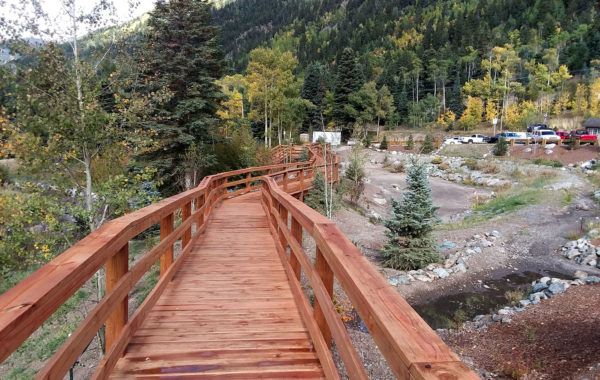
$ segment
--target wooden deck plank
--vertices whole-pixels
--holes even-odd
[[[265,379],[324,379],[323,372],[306,327],[294,299],[286,273],[280,261],[258,192],[225,201],[215,208],[206,228],[204,238],[193,243],[193,248],[172,280],[129,343],[124,356],[119,360],[111,374],[111,378],[148,378]]]

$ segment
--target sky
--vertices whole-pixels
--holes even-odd
[[[137,17],[153,9],[155,0],[0,0],[0,19],[4,19],[4,23],[0,23],[0,37],[4,38],[8,37],[11,30],[23,24],[38,24],[41,30],[51,29],[57,32],[52,35],[42,32],[32,32],[31,28],[21,29],[16,32],[19,36],[27,38],[41,38],[45,40],[64,40],[68,36],[71,24],[70,17],[66,14],[71,11],[70,3],[75,2],[76,15],[87,14],[98,4],[104,2],[114,5],[115,13],[104,12],[105,23],[99,24],[79,23],[77,36],[80,37],[100,27],[124,23]],[[33,9],[36,1],[47,17],[39,17]]]

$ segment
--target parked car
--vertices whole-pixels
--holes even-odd
[[[534,130],[532,133],[534,141],[541,142],[542,140],[551,141],[556,141],[561,140],[561,136],[560,138],[553,130],[539,129],[538,130]]]
[[[479,134],[472,134],[474,135],[464,137],[460,137],[460,141],[463,143],[469,143],[467,144],[478,143],[485,143],[488,138],[487,136]]]
[[[513,140],[522,139],[521,135],[520,137],[516,132],[502,132],[498,134],[489,138],[489,143],[496,143],[500,138],[504,138],[506,140]]]
[[[539,129],[549,129],[547,124],[539,123],[535,123],[537,124],[533,124],[527,127],[527,132],[532,132]]]
[[[578,130],[572,131],[569,137],[573,138],[577,140],[580,140],[580,142],[592,142],[597,140],[597,135],[593,135],[588,133],[587,129],[580,129]]]
[[[570,138],[570,133],[565,131],[557,131],[556,133],[563,141],[566,138]]]
[[[460,137],[455,137],[451,138],[448,138],[443,141],[443,144],[449,145],[456,144],[460,144],[462,143],[460,139]]]

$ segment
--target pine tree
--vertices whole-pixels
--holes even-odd
[[[315,130],[321,130],[325,122],[323,119],[323,114],[325,103],[325,97],[327,90],[327,85],[326,68],[317,63],[313,63],[308,68],[301,92],[301,96],[302,98],[310,101],[315,107],[307,110],[307,118],[304,120],[302,129],[305,132],[310,129]]]
[[[345,141],[352,135],[352,125],[354,118],[345,110],[348,103],[350,94],[358,91],[362,86],[362,74],[360,68],[355,59],[354,51],[350,48],[345,48],[342,54],[337,70],[337,78],[334,95],[335,95],[334,102],[333,117],[337,125],[342,128],[342,137]]]
[[[508,149],[508,145],[507,141],[503,138],[499,138],[496,143],[493,149],[493,154],[497,156],[503,156],[507,154]]]
[[[387,140],[385,135],[384,135],[382,140],[380,144],[380,149],[385,150],[389,149],[388,148],[388,145]]]
[[[141,90],[144,94],[156,98],[151,120],[145,124],[146,128],[154,133],[157,143],[154,149],[144,151],[139,157],[140,161],[145,161],[156,167],[166,186],[166,193],[175,191],[174,185],[177,178],[185,174],[183,155],[193,142],[198,145],[209,140],[216,128],[219,119],[216,113],[223,98],[220,88],[214,81],[222,75],[224,67],[223,55],[217,42],[217,29],[211,25],[211,6],[207,0],[173,0],[168,2],[159,0],[148,21],[148,30],[142,46],[141,70],[147,81]]]
[[[431,153],[433,150],[434,149],[432,139],[430,135],[428,135],[430,134],[426,135],[425,139],[421,148],[421,152],[425,154]]]
[[[382,251],[384,258],[384,265],[395,269],[408,270],[419,269],[431,263],[439,261],[441,257],[435,248],[435,239],[432,235],[433,228],[438,219],[436,212],[437,208],[433,204],[429,182],[423,165],[414,161],[412,165],[408,170],[407,181],[407,189],[403,196],[403,200],[399,202],[392,198],[393,215],[390,219],[384,220],[384,226],[389,230],[385,232],[388,240]]]
[[[414,139],[412,134],[410,134],[407,143],[407,149],[409,150],[413,150],[414,148]]]

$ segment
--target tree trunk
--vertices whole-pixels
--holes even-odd
[[[377,120],[377,137],[379,137],[380,129],[380,118],[378,115]]]
[[[446,108],[446,104],[445,87],[445,82],[442,87],[442,106],[445,114]]]
[[[265,140],[265,146],[268,146],[268,110],[267,91],[267,87],[265,84],[265,90],[264,92],[265,100],[264,110],[265,126],[264,136]]]

